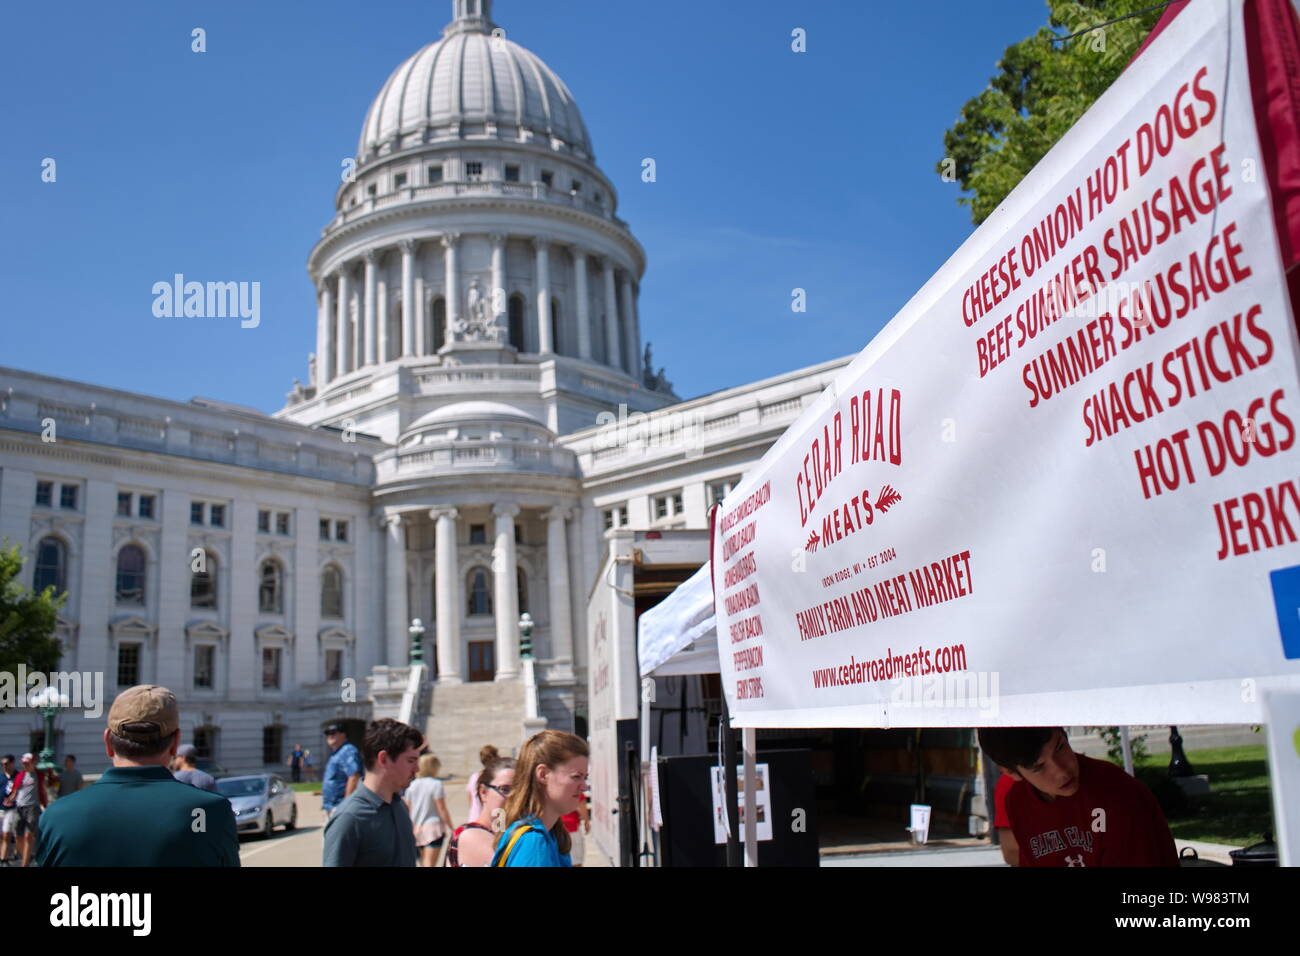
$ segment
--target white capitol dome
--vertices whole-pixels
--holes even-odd
[[[335,214],[308,257],[308,270],[317,287],[317,346],[307,386],[289,397],[296,421],[356,428],[392,443],[454,430],[502,423],[425,421],[426,416],[479,414],[466,401],[501,403],[488,418],[499,418],[506,407],[527,418],[500,432],[549,440],[593,425],[606,410],[652,411],[677,399],[661,370],[647,369],[637,307],[646,254],[618,213],[618,194],[612,181],[596,164],[586,126],[568,87],[539,57],[506,37],[492,18],[492,0],[452,0],[452,18],[439,39],[406,58],[390,75],[367,110],[355,159],[346,160],[334,199]]]
[[[533,140],[589,160],[593,158],[589,137],[574,98],[561,79],[536,55],[510,40],[490,19],[490,0],[456,0],[453,21],[443,30],[443,37],[419,50],[394,70],[367,112],[356,155],[360,163],[413,142],[450,136],[488,136],[524,142]]]

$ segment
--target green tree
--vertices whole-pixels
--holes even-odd
[[[974,195],[959,197],[958,202],[970,207],[974,224],[982,223],[1122,72],[1164,10],[1158,8],[1103,26],[1099,24],[1151,8],[1153,0],[1047,0],[1049,25],[1006,49],[988,88],[962,106],[958,120],[944,135],[945,157],[935,168]],[[1067,40],[1061,39],[1092,27],[1099,28]]]
[[[62,652],[60,642],[53,636],[56,624],[56,615],[63,605],[67,594],[55,595],[53,587],[48,587],[39,594],[21,585],[18,578],[24,563],[20,548],[5,539],[0,545],[0,672],[16,674],[19,664],[26,665],[29,671],[51,672],[57,667]]]

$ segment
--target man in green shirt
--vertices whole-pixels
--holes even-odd
[[[104,737],[106,751],[113,764],[95,784],[54,802],[42,818],[37,851],[38,864],[43,867],[76,866],[240,866],[235,816],[228,798],[176,781],[168,768],[180,742],[179,711],[174,694],[158,685],[139,685],[120,693],[110,709]]]

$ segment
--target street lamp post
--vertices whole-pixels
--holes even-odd
[[[520,645],[521,659],[531,659],[533,655],[532,650],[531,635],[534,625],[531,616],[528,612],[524,612],[521,616],[518,623],[521,637]]]
[[[68,706],[69,702],[66,696],[51,687],[47,687],[31,695],[28,702],[31,706],[39,709],[44,721],[44,744],[38,756],[37,769],[46,771],[57,768],[54,761],[55,753],[53,746],[54,720],[60,708]]]
[[[422,638],[426,630],[420,618],[414,618],[407,630],[411,636],[410,661],[411,666],[423,663],[423,655]]]

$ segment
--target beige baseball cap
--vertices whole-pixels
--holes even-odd
[[[123,738],[141,741],[169,736],[175,733],[179,725],[179,708],[174,694],[166,688],[156,685],[137,685],[122,692],[114,701],[108,714],[108,728],[114,734]],[[153,725],[149,730],[142,725]],[[132,725],[129,731],[125,725]]]

